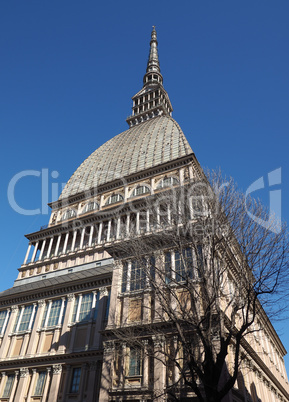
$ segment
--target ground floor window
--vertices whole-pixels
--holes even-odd
[[[43,393],[45,382],[46,377],[46,373],[44,370],[43,372],[39,372],[37,381],[34,393],[34,395],[42,395]]]
[[[79,367],[73,369],[71,383],[70,392],[73,393],[78,393],[79,391],[80,384],[81,372],[81,368]]]
[[[12,375],[8,375],[7,378],[5,386],[2,397],[5,398],[9,398],[11,393],[14,380],[14,375],[10,374]]]

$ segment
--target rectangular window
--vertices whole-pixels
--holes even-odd
[[[94,294],[90,293],[88,294],[84,294],[82,297],[81,305],[80,310],[79,317],[78,321],[85,321],[89,320],[91,312],[92,307],[93,295]]]
[[[175,263],[176,281],[178,282],[183,281],[187,279],[187,277],[191,277],[192,279],[193,273],[193,265],[192,252],[191,248],[186,248],[181,253],[178,251],[175,252]]]
[[[43,393],[45,382],[46,377],[46,373],[44,370],[43,372],[39,372],[37,381],[34,393],[35,396],[41,396]]]
[[[72,373],[72,377],[70,391],[72,393],[78,393],[79,391],[80,382],[81,374],[81,369],[79,366],[78,368],[74,368]]]
[[[143,268],[143,264],[147,264],[145,260],[141,262],[139,261],[132,261],[131,264],[131,271],[130,286],[130,290],[132,291],[136,290],[143,289],[145,284],[145,272]]]
[[[141,350],[138,348],[131,348],[130,351],[129,371],[129,376],[139,376],[141,373]]]
[[[177,282],[179,282],[185,280],[185,269],[184,262],[182,257],[183,257],[179,251],[176,251],[175,254],[175,277]]]
[[[82,297],[78,296],[77,295],[74,305],[73,313],[72,318],[72,322],[77,322],[86,321],[90,319],[92,308],[93,297],[93,293],[89,293],[82,295]],[[79,303],[81,303],[80,308],[77,307],[79,307]],[[79,309],[79,315],[78,313],[77,315],[78,311]]]
[[[7,310],[3,310],[1,311],[0,312],[0,333],[2,332],[4,325],[7,314]]]
[[[11,393],[12,388],[14,380],[14,375],[8,375],[7,378],[5,386],[3,393],[2,398],[9,398]]]
[[[33,311],[34,306],[32,305],[28,305],[30,306],[25,306],[24,309],[23,314],[21,314],[22,310],[22,308],[21,307],[18,311],[16,320],[14,326],[13,332],[15,332],[17,328],[18,324],[19,324],[18,330],[19,332],[28,330],[30,321]],[[20,324],[19,322],[20,316],[21,318]],[[36,314],[36,309],[35,311],[34,318]]]
[[[49,302],[46,304],[42,321],[41,326],[42,327],[44,327],[47,317],[48,311],[49,311],[49,316],[47,322],[47,327],[54,326],[58,324],[62,305],[62,299],[58,299],[51,302],[51,306],[50,311],[49,310]],[[65,314],[66,300],[64,306],[62,316],[60,321],[60,325],[63,321],[63,319]]]

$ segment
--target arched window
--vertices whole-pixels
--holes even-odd
[[[160,181],[157,186],[158,189],[170,187],[174,186],[179,184],[179,182],[177,178],[172,176],[168,177],[166,177],[161,180]]]
[[[90,202],[86,204],[83,210],[83,213],[86,213],[94,210],[98,210],[99,209],[99,205],[95,202]]]
[[[112,195],[107,199],[106,204],[106,205],[110,205],[115,203],[120,202],[124,200],[123,196],[121,194],[117,193],[117,194]]]
[[[76,216],[76,211],[72,209],[68,209],[68,211],[67,209],[63,215],[62,219],[65,220],[69,219]]]
[[[150,193],[150,188],[148,186],[144,185],[140,185],[135,188],[134,189],[131,195],[131,197],[135,197],[141,195]]]

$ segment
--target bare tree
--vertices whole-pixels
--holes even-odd
[[[221,402],[234,386],[242,359],[251,351],[250,340],[253,332],[258,330],[257,321],[264,322],[273,315],[280,314],[288,269],[288,256],[289,246],[286,227],[270,215],[260,202],[244,196],[237,188],[233,180],[224,180],[219,172],[213,172],[206,178],[181,186],[177,185],[132,203],[138,223],[134,231],[131,227],[129,233],[123,230],[121,239],[107,249],[122,265],[122,292],[124,296],[133,293],[151,294],[150,303],[144,301],[131,305],[129,314],[123,313],[106,334],[117,342],[125,343],[137,353],[145,354],[154,367],[154,393],[152,398],[157,398],[164,393],[168,399],[179,400],[186,395],[193,394],[202,402]],[[166,389],[157,389],[157,364],[166,366]],[[147,226],[142,234],[142,217]],[[121,350],[118,356],[126,352]]]

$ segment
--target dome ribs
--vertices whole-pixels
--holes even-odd
[[[100,185],[108,183],[120,178],[125,178],[130,175],[179,158],[190,154],[193,152],[184,135],[179,125],[169,116],[159,116],[134,126],[114,137],[101,146],[90,155],[78,168],[68,181],[58,200],[62,200],[68,197],[73,196],[84,191],[89,191]]]

